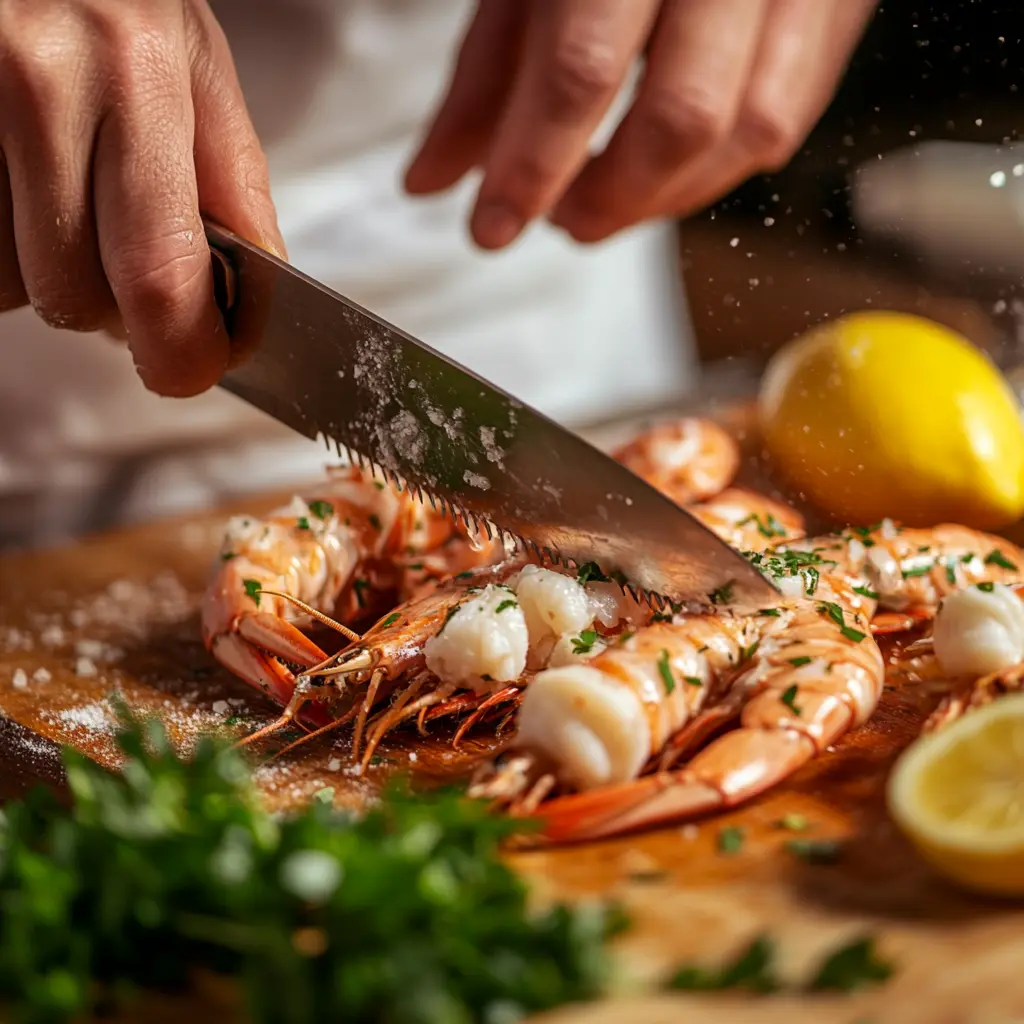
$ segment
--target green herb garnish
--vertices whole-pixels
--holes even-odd
[[[981,582],[976,585],[977,589],[981,591],[986,593],[990,593],[994,591],[995,585],[994,583],[989,581],[990,582]]]
[[[711,603],[715,605],[728,604],[732,599],[735,583],[730,581],[711,592],[708,596]]]
[[[396,612],[393,612],[386,617],[381,623],[381,628],[388,627],[398,621],[400,617],[400,613]]]
[[[7,806],[0,836],[0,997],[6,1017],[35,1024],[95,1018],[132,1000],[135,993],[183,990],[197,971],[211,972],[241,990],[247,1018],[258,1024],[308,1024],[328,1020],[415,1022],[440,1019],[465,1022],[510,1020],[600,995],[608,973],[603,943],[625,920],[608,906],[531,908],[526,887],[499,856],[503,840],[526,826],[448,791],[414,795],[394,783],[362,818],[333,808],[323,790],[296,815],[278,819],[266,811],[251,786],[248,765],[225,744],[203,736],[188,762],[179,758],[159,722],[139,723],[122,710],[126,725],[116,740],[126,759],[124,773],[110,773],[77,751],[64,752],[71,799],[70,812],[46,789]],[[148,1019],[144,1004],[131,1008],[125,1019]]]
[[[582,630],[578,637],[571,638],[572,653],[576,655],[584,655],[590,653],[599,638],[597,631],[592,629]]]
[[[718,969],[687,965],[679,968],[667,983],[668,988],[678,990],[692,990],[703,991],[737,989],[750,990],[761,993],[776,992],[780,986],[773,969],[774,945],[767,936],[758,936],[732,962]]]
[[[684,676],[684,681],[689,685],[697,687],[703,687],[703,682],[699,677],[693,676]]]
[[[793,812],[786,815],[777,822],[777,826],[782,829],[795,832],[805,831],[809,826],[808,820],[804,815]]]
[[[225,562],[237,557],[237,553],[232,551],[228,551],[220,553],[220,560]]]
[[[364,594],[370,588],[370,584],[368,580],[358,578],[353,580],[353,588],[356,598],[358,607],[363,608],[366,604]]]
[[[908,579],[927,575],[934,567],[934,561],[925,565],[916,567],[911,569],[902,570],[901,574],[903,579]]]
[[[378,515],[372,512],[368,517],[368,520],[371,526],[379,533],[382,529],[381,521]]]
[[[786,844],[787,850],[804,861],[814,864],[834,864],[840,857],[844,846],[839,840],[825,839],[793,839]]]
[[[580,565],[577,572],[577,582],[582,585],[589,582],[608,582],[609,578],[603,574],[595,562],[590,561]]]
[[[984,559],[984,564],[995,565],[1011,571],[1016,571],[1017,566],[1011,561],[998,549],[993,549]]]
[[[760,641],[756,641],[745,648],[741,649],[740,656],[740,660],[743,661],[750,660],[759,649]]]
[[[255,602],[258,606],[260,602],[260,598],[262,590],[262,586],[260,581],[255,579],[243,579],[243,587],[246,595]]]
[[[498,604],[495,610],[496,613],[500,613],[508,609],[518,607],[518,602],[514,599],[506,599]]]
[[[819,612],[833,619],[840,627],[841,635],[845,638],[858,643],[865,639],[866,634],[845,624],[844,612],[840,605],[833,602],[822,602],[818,607]]]
[[[297,519],[297,528],[303,530],[310,530],[310,523],[308,517],[304,516],[298,516]]]
[[[738,528],[753,522],[761,535],[767,538],[782,537],[786,537],[786,531],[771,514],[767,514],[764,522],[758,514],[751,514],[737,524]]]
[[[781,614],[780,610],[776,608],[767,608],[759,610],[758,615],[766,617],[779,617]]]
[[[315,500],[310,502],[308,506],[311,511],[318,519],[325,520],[334,513],[334,507],[330,502],[323,500]]]
[[[663,649],[658,660],[658,670],[664,683],[666,694],[670,694],[674,691],[676,683],[673,677],[669,659],[669,654],[667,650]]]
[[[866,586],[858,586],[853,588],[853,591],[859,595],[873,600],[877,600],[880,598],[880,594]]]
[[[809,656],[798,656],[787,660],[793,667],[799,667],[810,663],[813,659]]]
[[[797,684],[792,684],[784,691],[780,698],[781,702],[789,708],[795,715],[800,716],[803,710],[797,706],[795,702],[798,692],[798,688]]]
[[[827,957],[807,987],[812,991],[837,990],[847,992],[888,980],[894,969],[892,965],[878,956],[874,947],[875,938],[867,936],[855,940],[841,947]]]
[[[745,838],[745,834],[743,829],[739,827],[725,827],[718,832],[717,847],[720,852],[727,855],[732,855],[738,852],[742,848]]]

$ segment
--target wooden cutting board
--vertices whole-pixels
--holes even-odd
[[[622,973],[631,980],[631,992],[599,1005],[567,1009],[548,1016],[552,1022],[784,1021],[1006,1023],[1024,1019],[1024,905],[983,900],[957,892],[922,864],[885,816],[884,781],[897,754],[912,740],[938,695],[902,681],[899,650],[892,650],[891,683],[873,720],[781,787],[742,809],[704,822],[581,847],[517,854],[513,862],[533,882],[539,898],[605,895],[623,901],[635,925],[617,944]],[[111,692],[121,691],[133,707],[161,715],[183,752],[205,731],[219,729],[241,734],[268,720],[275,710],[265,698],[217,668],[200,644],[196,608],[229,509],[97,537],[63,548],[0,558],[0,796],[11,798],[35,782],[61,786],[59,743],[69,744],[113,766]],[[783,975],[799,980],[836,944],[870,931],[897,968],[892,980],[876,990],[835,997],[733,997],[645,994],[659,977],[682,961],[721,962],[764,931],[776,941]],[[428,780],[460,777],[486,746],[477,740],[455,755],[441,734],[424,743],[404,736],[382,749],[382,760],[361,777],[351,769],[345,744],[308,746],[300,758],[263,763],[254,774],[271,807],[292,807],[325,786],[334,786],[338,801],[357,805],[373,793],[392,770],[407,769]],[[780,818],[799,812],[812,824],[804,836],[845,840],[841,859],[832,865],[809,865],[784,849],[792,834],[776,826]],[[728,419],[745,438],[748,457],[742,479],[774,490],[755,458],[757,442],[741,409]],[[731,825],[744,829],[744,846],[731,856],[717,850],[718,833]],[[203,1011],[174,1002],[163,1005],[164,1012],[201,1019]],[[246,503],[245,511],[260,512],[280,499],[276,496]]]

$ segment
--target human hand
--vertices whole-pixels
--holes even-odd
[[[827,106],[878,0],[483,0],[463,42],[446,96],[406,176],[406,188],[416,195],[449,188],[477,165],[485,172],[470,223],[474,240],[484,248],[504,248],[536,217],[546,216],[580,242],[596,242],[645,219],[689,214],[726,194],[752,174],[779,169],[787,163]],[[631,106],[604,151],[592,156],[588,145],[636,61],[645,57],[644,73]]]
[[[284,251],[270,197],[266,161],[248,116],[228,45],[205,0],[0,0],[0,191],[0,310],[31,304],[46,323],[80,332],[123,325],[139,374],[148,388],[164,395],[188,396],[212,386],[227,367],[231,345],[214,301],[210,258],[199,211],[279,255]]]

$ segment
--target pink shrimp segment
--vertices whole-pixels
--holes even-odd
[[[265,518],[237,517],[228,524],[216,572],[206,591],[201,612],[204,643],[217,660],[237,676],[287,707],[292,698],[298,672],[308,671],[326,660],[328,655],[302,631],[323,616],[352,640],[358,636],[340,625],[364,616],[379,598],[419,584],[420,558],[447,556],[460,565],[495,558],[495,544],[475,546],[452,519],[356,467],[334,471],[322,495],[307,502],[300,499]],[[304,716],[320,726],[328,721],[323,706],[308,706]]]
[[[398,612],[414,610],[419,600],[444,591],[457,596],[462,587],[449,588],[450,579],[503,561],[507,553],[499,541],[479,542],[463,525],[365,471],[352,467],[332,471],[322,495],[308,501],[298,500],[265,518],[238,517],[229,524],[216,573],[205,594],[202,612],[203,641],[219,662],[244,681],[264,691],[287,710],[272,728],[281,727],[299,714],[312,725],[325,726],[334,721],[327,707],[337,702],[327,698],[315,669],[330,667],[339,681],[345,674],[304,631],[318,622],[357,640],[349,627],[378,619],[398,601]],[[715,424],[690,419],[659,427],[636,438],[626,453],[677,491],[692,465],[692,484],[687,493],[706,495],[730,481],[738,463],[734,443]],[[736,536],[762,510],[753,494],[718,511],[710,502],[700,514],[716,519],[711,528],[727,528]],[[460,705],[479,718],[501,708],[502,700],[485,705],[464,694],[430,708],[419,718],[420,727]],[[381,669],[389,677],[406,674],[406,667],[384,661]],[[403,615],[412,636],[423,641],[422,623]],[[298,678],[307,679],[299,699],[293,701]]]
[[[900,530],[888,524],[872,531],[856,531],[781,546],[751,557],[786,595],[778,606],[744,618],[720,613],[674,617],[671,622],[653,624],[586,663],[605,682],[588,694],[581,682],[577,696],[582,706],[598,699],[600,688],[620,688],[619,704],[630,695],[641,706],[649,757],[640,772],[593,787],[545,799],[558,786],[560,766],[568,764],[566,751],[512,745],[512,753],[481,768],[470,793],[493,801],[515,814],[539,815],[544,821],[543,838],[552,842],[587,840],[694,817],[737,805],[773,787],[873,713],[884,685],[885,665],[868,626],[877,605],[933,612],[944,594],[978,581],[1015,581],[1024,555],[1007,541],[952,525],[929,530]],[[556,671],[539,673],[524,697],[521,722],[541,719],[544,694],[570,682]],[[734,721],[736,727],[703,744]]]
[[[740,459],[738,444],[724,429],[707,418],[683,417],[657,423],[614,452],[614,458],[679,504],[690,504],[716,495],[729,485],[738,470]]]

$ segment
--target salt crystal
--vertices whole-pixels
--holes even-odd
[[[229,709],[229,703],[225,700],[218,700],[213,703],[212,708],[213,713],[219,715],[226,714]]]
[[[342,761],[338,758],[333,758],[329,760],[327,765],[327,769],[332,772],[336,772],[340,770]]]
[[[80,628],[85,625],[88,620],[88,614],[82,609],[73,609],[69,615],[69,620],[72,626],[76,628]]]
[[[26,672],[20,668],[14,670],[12,677],[12,684],[15,689],[25,689],[28,685],[28,678]]]
[[[51,672],[45,668],[41,667],[36,669],[32,676],[32,680],[37,683],[44,683],[49,682],[52,678]]]
[[[58,625],[54,624],[46,627],[41,633],[39,638],[43,644],[50,647],[55,647],[62,646],[65,642],[65,637],[64,630]]]
[[[699,827],[693,824],[689,824],[681,828],[680,832],[683,838],[688,840],[692,840],[696,839],[699,833]]]
[[[75,646],[76,654],[81,657],[96,660],[102,658],[104,653],[104,643],[94,640],[79,640]]]
[[[89,657],[79,657],[76,662],[75,669],[76,675],[83,678],[94,677],[99,673],[95,664]]]
[[[414,750],[409,753],[408,759],[410,763],[414,763],[418,761],[418,755]]]

